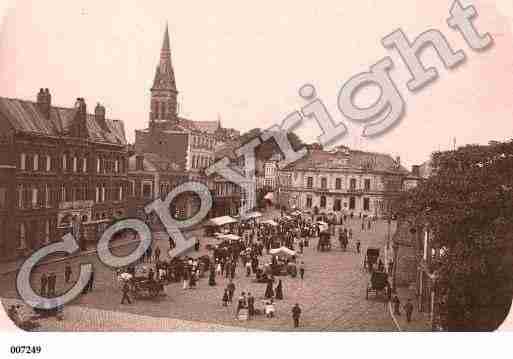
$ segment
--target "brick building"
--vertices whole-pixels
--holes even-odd
[[[106,119],[104,106],[97,104],[94,114],[88,114],[85,99],[78,98],[73,108],[53,107],[50,91],[41,89],[36,102],[0,97],[0,256],[5,259],[29,254],[44,244],[60,240],[63,233],[68,232],[73,218],[83,229],[82,233],[89,240],[95,240],[102,223],[126,215],[127,163],[127,150],[123,122],[115,120]]]

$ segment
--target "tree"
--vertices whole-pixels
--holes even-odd
[[[434,175],[415,188],[401,196],[397,203],[397,210],[399,217],[406,219],[414,226],[427,226],[432,230],[434,247],[443,249],[436,271],[439,294],[443,299],[441,311],[446,314],[444,321],[447,330],[469,331],[495,330],[505,318],[510,308],[513,290],[513,141],[504,143],[495,142],[489,145],[469,145],[453,151],[435,153],[432,158]]]
[[[271,158],[274,154],[280,153],[280,149],[277,143],[271,138],[260,145],[256,149],[256,156],[258,160],[267,160]],[[262,134],[262,130],[259,128],[255,128],[241,135],[241,143],[246,143],[258,137]],[[305,145],[300,138],[293,132],[288,132],[287,137],[293,149],[296,151],[303,147]]]

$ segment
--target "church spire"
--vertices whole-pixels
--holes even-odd
[[[163,53],[170,53],[170,43],[169,34],[168,25],[166,22],[166,28],[164,36],[164,39],[161,52],[161,58]]]
[[[178,109],[177,97],[178,93],[176,85],[174,72],[171,61],[170,38],[167,23],[165,28],[164,37],[160,54],[159,64],[157,66],[152,88],[151,89],[151,100],[150,123],[156,120],[163,121],[171,121],[177,119]]]
[[[156,73],[152,89],[167,90],[177,92],[175,80],[174,72],[171,61],[170,40],[168,27],[167,23],[160,55],[160,59],[159,64],[157,67]]]

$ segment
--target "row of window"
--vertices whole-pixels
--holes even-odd
[[[77,186],[67,186],[63,185],[57,186],[53,186],[46,184],[37,186],[23,185],[18,185],[17,190],[17,208],[24,209],[53,208],[61,202],[68,202],[88,200],[93,200],[98,203],[108,201],[119,201],[123,200],[124,193],[123,186],[108,186],[104,184],[95,187],[94,198],[87,185]],[[0,188],[0,197],[2,192]]]
[[[215,148],[215,139],[210,137],[202,136],[192,135],[191,140],[192,141],[191,146],[194,148],[202,148],[210,150],[214,150]]]
[[[200,155],[193,155],[192,158],[192,168],[199,169],[207,168],[208,167],[214,163],[214,161],[213,157]]]
[[[95,173],[124,173],[126,169],[125,161],[121,159],[113,159],[101,157],[97,157],[94,159],[90,157],[80,157],[63,154],[60,156],[56,156],[20,153],[18,168],[23,171],[45,171],[47,172],[59,170],[80,173],[86,173],[94,167]]]
[[[356,197],[349,197],[349,203],[344,203],[345,208],[349,207],[349,210],[354,210],[356,207]],[[342,199],[335,199],[333,205],[333,211],[342,211]],[[363,211],[370,211],[370,198],[363,198]],[[327,208],[327,201],[326,196],[320,196],[320,202],[319,207],[323,209]],[[306,208],[312,208],[313,204],[313,200],[311,196],[307,196],[306,201]]]
[[[240,186],[237,185],[231,182],[216,182],[215,185],[215,195],[219,197],[230,196],[238,194],[242,193],[241,192]]]
[[[321,177],[320,186],[321,189],[328,189],[328,179],[325,177]],[[306,188],[313,189],[314,179],[313,177],[307,177],[306,180]],[[357,186],[357,181],[353,178],[349,180],[349,190],[356,190]],[[364,179],[364,190],[366,191],[370,191],[371,187],[371,180],[369,179]],[[335,181],[335,189],[339,190],[342,189],[342,179],[340,178],[336,178]]]

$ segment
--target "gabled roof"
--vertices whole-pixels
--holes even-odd
[[[41,112],[37,103],[23,100],[0,97],[0,117],[6,120],[14,129],[18,131],[56,137],[67,136],[75,118],[77,109],[73,108],[52,107],[50,110],[50,117],[48,118]],[[86,119],[86,125],[91,141],[123,145],[127,145],[124,127],[122,121],[106,119],[105,122],[108,129],[103,129],[93,114],[87,114]]]

